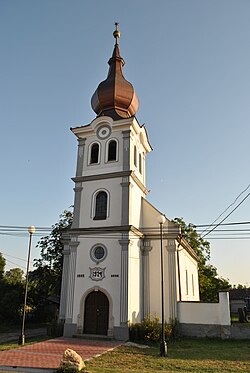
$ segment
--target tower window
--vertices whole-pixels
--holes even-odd
[[[96,195],[94,220],[103,220],[107,218],[107,207],[108,197],[106,192],[105,191],[101,191]]]
[[[137,166],[137,149],[135,145],[134,147],[134,164],[136,168]]]
[[[116,161],[117,159],[117,142],[115,140],[111,140],[108,145],[108,161]]]
[[[94,164],[98,163],[99,159],[99,145],[98,143],[94,143],[91,147],[90,162],[90,164]]]
[[[139,172],[142,173],[142,158],[140,153],[139,156]]]

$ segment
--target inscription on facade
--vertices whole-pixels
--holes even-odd
[[[99,281],[103,279],[104,277],[105,279],[105,269],[107,268],[93,267],[95,268],[90,268],[90,275],[89,277],[94,281]]]

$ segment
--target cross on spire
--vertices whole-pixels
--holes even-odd
[[[113,35],[116,40],[116,44],[118,44],[118,40],[120,37],[120,33],[118,27],[119,23],[117,22],[115,22],[115,25],[116,29],[113,33]]]

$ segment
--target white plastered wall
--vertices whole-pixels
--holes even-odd
[[[198,268],[198,263],[182,246],[178,247],[180,277],[181,299],[183,301],[200,301],[199,292]]]
[[[91,291],[98,290],[103,291],[107,296],[109,300],[110,311],[109,320],[109,328],[120,325],[120,280],[121,258],[121,248],[118,240],[107,238],[102,234],[101,236],[96,235],[96,238],[81,237],[78,239],[80,243],[77,249],[77,258],[75,282],[73,323],[77,323],[78,330],[80,330],[83,324],[84,318],[84,302],[86,297]],[[99,243],[100,243],[106,247],[108,251],[107,256],[104,261],[98,264],[93,261],[90,256],[90,251],[92,247]],[[100,281],[93,281],[90,277],[90,269],[96,267],[105,268],[105,278]],[[112,277],[112,275],[117,275],[120,277]]]
[[[121,220],[121,207],[122,189],[120,184],[123,180],[120,178],[109,178],[111,179],[98,180],[90,181],[83,183],[83,186],[81,202],[80,227],[98,227],[111,225],[115,226],[120,224]],[[103,220],[93,220],[94,204],[94,194],[99,190],[105,190],[109,195],[109,203],[108,214],[107,219]]]

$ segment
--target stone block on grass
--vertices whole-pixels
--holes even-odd
[[[62,368],[71,368],[76,370],[77,371],[81,371],[84,367],[85,369],[85,365],[83,360],[82,357],[73,350],[68,348],[64,351],[60,366]]]

